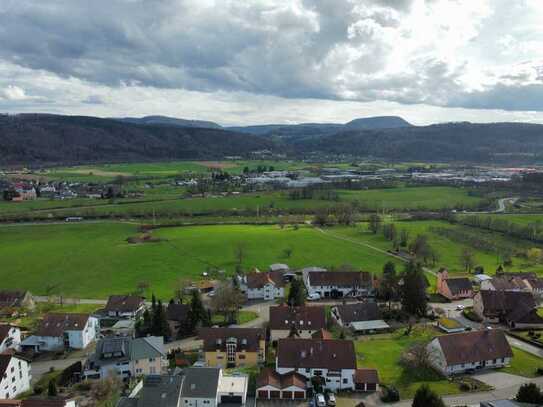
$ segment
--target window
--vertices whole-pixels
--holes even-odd
[[[348,383],[348,379],[344,378],[343,380],[343,384],[347,384]]]
[[[305,371],[306,373],[310,373],[310,368],[306,368]]]
[[[239,354],[238,357],[240,359],[244,359],[247,357],[243,354]]]
[[[151,366],[150,369],[150,374],[156,374],[156,368],[153,366]]]
[[[155,358],[149,358],[149,362],[152,362],[150,363],[155,362]]]

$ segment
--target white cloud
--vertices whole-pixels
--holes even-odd
[[[17,86],[12,85],[8,85],[7,87],[1,90],[0,91],[0,95],[4,98],[8,100],[13,101],[23,100],[27,98],[25,91],[21,88]]]

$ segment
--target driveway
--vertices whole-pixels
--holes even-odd
[[[31,384],[35,384],[40,380],[42,376],[49,372],[52,368],[58,371],[63,370],[75,363],[79,361],[84,362],[85,358],[82,357],[78,358],[71,358],[52,360],[31,362],[31,371],[32,377]]]
[[[515,385],[520,385],[527,382],[529,382],[533,379],[506,373],[488,371],[471,375],[472,377],[484,383],[497,389],[506,388]]]

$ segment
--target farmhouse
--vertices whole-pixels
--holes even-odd
[[[332,340],[298,339],[287,338],[278,340],[276,363],[276,372],[282,375],[291,372],[296,372],[304,376],[309,380],[314,376],[322,377],[326,388],[334,391],[348,389],[354,389],[354,377],[356,369],[356,356],[353,342],[346,340]]]
[[[21,342],[21,330],[17,327],[6,324],[0,324],[0,353],[4,353],[7,349],[19,350]]]
[[[95,352],[86,360],[84,375],[87,379],[99,379],[104,378],[113,372],[117,374],[123,380],[144,375],[160,375],[167,364],[166,354],[162,337],[149,336],[140,338],[120,337],[113,337],[101,339],[97,344]]]
[[[244,276],[240,277],[240,288],[242,292],[246,293],[248,299],[260,299],[271,300],[284,297],[284,288],[285,284],[282,271],[272,271],[265,273],[254,271]]]
[[[256,382],[256,394],[258,399],[274,399],[297,400],[302,400],[307,398],[307,380],[305,376],[293,371],[282,375],[270,368],[265,368],[261,370]]]
[[[382,320],[380,311],[376,302],[366,302],[364,303],[358,303],[338,305],[332,308],[331,314],[339,326],[350,328],[357,332],[361,332],[370,333],[389,329],[390,327],[386,322]]]
[[[0,355],[0,398],[7,399],[11,399],[16,398],[19,394],[27,392],[30,388],[31,375],[30,372],[30,362],[19,356],[5,353]]]
[[[91,342],[95,340],[99,330],[99,326],[98,319],[88,314],[50,313],[45,315],[39,326],[35,334],[22,341],[21,346],[25,349],[31,349],[36,352],[51,351],[58,351],[66,348],[79,349],[85,349]]]
[[[520,277],[514,276],[500,276],[481,282],[481,290],[498,291],[526,292],[531,291],[525,280]]]
[[[269,325],[271,340],[274,341],[287,337],[295,332],[295,337],[306,338],[311,338],[313,333],[326,327],[325,307],[321,306],[305,306],[295,307],[284,305],[278,306],[273,306],[269,308]]]
[[[488,368],[498,368],[503,367],[509,364],[513,355],[512,351],[503,331],[499,330],[483,330],[439,336],[433,339],[427,346],[433,366],[442,373],[446,375],[458,374],[477,369]]]
[[[205,359],[207,366],[229,367],[255,366],[265,361],[265,347],[266,335],[264,329],[256,328],[202,328],[199,333],[199,337],[203,340],[203,348],[205,355]]]
[[[113,295],[108,298],[107,306],[106,304],[105,310],[108,316],[113,317],[136,319],[145,309],[145,305],[144,298],[139,296],[129,295]]]
[[[362,272],[338,271],[334,272],[322,271],[305,271],[303,275],[304,281],[309,295],[317,294],[326,298],[330,297],[334,298],[348,296],[358,297],[363,296],[370,296],[373,292],[373,282],[372,275],[367,272]]]
[[[534,328],[543,327],[543,319],[537,314],[536,303],[533,295],[529,292],[517,291],[501,291],[483,290],[475,295],[473,308],[475,313],[481,318],[490,322],[503,322],[512,327],[521,328]]]
[[[467,278],[449,278],[447,269],[441,269],[437,274],[437,279],[436,288],[439,294],[446,298],[450,300],[459,300],[473,297],[473,289],[471,281]]]

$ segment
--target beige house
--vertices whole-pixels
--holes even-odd
[[[221,367],[225,368],[234,367],[255,366],[264,362],[265,358],[266,335],[264,330],[259,328],[202,328],[199,333],[199,337],[203,340],[203,348],[205,355],[205,359],[207,366],[214,367]]]

